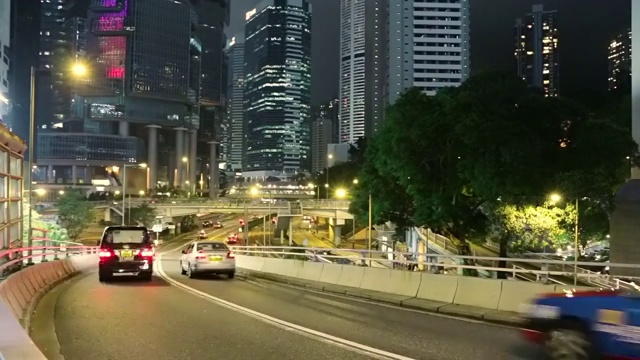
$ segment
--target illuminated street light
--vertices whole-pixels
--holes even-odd
[[[140,190],[139,193],[139,195],[143,196],[144,194],[145,196],[145,191],[144,190]]]
[[[148,168],[147,167],[147,164],[146,163],[142,163],[138,165],[140,166],[139,167],[143,168],[144,169]]]
[[[182,160],[182,162],[187,163],[188,162],[188,158],[187,157],[183,157]]]
[[[345,198],[347,195],[347,191],[345,189],[341,188],[340,188],[336,190],[335,194],[337,198]]]
[[[258,195],[259,191],[257,187],[254,187],[250,188],[250,194],[256,196],[254,195]]]
[[[358,179],[354,179],[353,182],[353,184],[357,184],[356,185],[359,183]]]
[[[84,64],[80,63],[75,63],[72,68],[72,72],[74,76],[81,77],[85,76],[86,75],[88,71],[87,68]]]
[[[549,197],[552,203],[556,203],[560,201],[563,198],[558,194],[551,194]]]
[[[60,194],[58,195],[63,195],[66,193],[62,190],[61,189],[58,193]]]
[[[38,196],[42,196],[46,194],[46,190],[41,188],[35,190],[34,191]]]

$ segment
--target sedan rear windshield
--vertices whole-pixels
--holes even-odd
[[[201,243],[197,245],[197,251],[224,251],[228,250],[228,248],[225,244],[219,243]]]
[[[148,233],[145,229],[109,229],[105,232],[103,240],[103,244],[141,244],[150,243],[151,240]]]

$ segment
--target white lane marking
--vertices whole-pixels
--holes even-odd
[[[158,274],[166,281],[172,285],[199,296],[229,309],[255,318],[269,324],[313,338],[320,341],[341,347],[351,351],[363,354],[369,356],[374,356],[381,359],[408,360],[415,360],[412,358],[403,356],[344,339],[318,331],[298,325],[252,310],[200,291],[171,278],[164,271],[162,265],[162,254],[160,254],[155,263]]]

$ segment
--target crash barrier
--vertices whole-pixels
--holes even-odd
[[[424,272],[388,269],[291,259],[283,259],[264,256],[265,251],[235,248],[237,267],[243,271],[281,276],[340,287],[355,288],[364,291],[390,294],[401,298],[433,301],[438,303],[459,305],[511,312],[518,312],[522,304],[527,302],[542,293],[561,292],[572,290],[595,289],[591,287],[579,287],[563,285],[554,285],[510,280],[484,279],[473,277],[443,275]]]
[[[0,274],[6,274],[0,281],[0,359],[5,360],[27,359],[32,360],[46,359],[30,338],[28,333],[30,317],[40,299],[52,288],[66,279],[97,264],[96,247],[74,246],[68,246],[63,249],[50,247],[40,247],[13,249],[0,251],[0,259],[4,259],[0,266]],[[38,259],[38,263],[27,265],[29,257]],[[66,256],[62,259],[53,260],[62,250]],[[26,253],[32,255],[22,256]],[[7,269],[12,269],[11,274]]]

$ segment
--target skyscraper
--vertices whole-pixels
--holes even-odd
[[[341,0],[340,29],[340,110],[339,143],[355,143],[359,138],[372,135],[381,123],[384,104],[385,63],[386,59],[385,51],[386,47],[387,29],[386,13],[388,9],[388,0]]]
[[[515,53],[518,75],[531,86],[542,89],[545,95],[553,97],[559,95],[559,49],[557,23],[556,16],[558,11],[545,11],[542,5],[534,5],[531,13],[527,14],[525,18],[516,19],[515,32]]]
[[[470,0],[390,0],[389,11],[389,25],[387,94],[388,102],[393,103],[404,90],[413,87],[419,88],[428,95],[434,95],[439,89],[458,86],[467,79],[470,73]]]
[[[10,46],[11,24],[11,1],[0,1],[0,121],[4,122],[9,110],[9,70],[11,54]]]
[[[206,176],[213,183],[217,183],[217,165],[199,166],[197,154],[200,103],[203,78],[201,68],[202,53],[207,50],[196,34],[200,24],[192,4],[187,2],[156,0],[105,0],[79,3],[89,7],[87,18],[86,58],[84,62],[88,69],[86,77],[70,79],[72,91],[69,115],[57,133],[38,133],[38,166],[46,168],[46,178],[38,181],[61,183],[90,183],[105,167],[111,169],[117,184],[123,165],[144,162],[148,164],[148,188],[155,188],[161,185],[177,186],[193,191],[196,183],[204,185]],[[58,71],[55,67],[56,62],[72,63],[77,52],[61,52],[54,63],[54,74]],[[200,174],[200,181],[196,181],[198,169],[216,169],[208,174]]]
[[[40,63],[40,68],[49,69],[53,66],[53,54],[56,43],[56,33],[59,27],[65,20],[65,10],[68,0],[48,0],[46,1],[41,1],[40,8],[41,15],[40,20],[40,43],[39,47]]]
[[[323,171],[323,169],[327,167],[328,157],[328,146],[332,141],[333,120],[326,118],[318,118],[312,122],[311,129],[311,155],[312,153],[311,170],[312,173],[319,173]]]
[[[238,34],[232,37],[227,47],[228,65],[229,63],[228,74],[227,107],[226,120],[227,132],[225,148],[227,164],[227,170],[236,172],[243,170],[244,145],[245,147],[244,136],[244,55],[245,50],[244,41],[244,34]]]
[[[631,64],[632,36],[631,29],[625,32],[616,36],[609,45],[608,50],[608,87],[610,91],[622,89],[630,89],[631,81]]]
[[[250,178],[263,178],[269,176],[291,176],[298,172],[309,171],[310,66],[311,44],[311,4],[306,0],[264,0],[254,9],[246,14],[245,39],[245,85],[244,102],[247,146],[245,171],[243,175]]]

